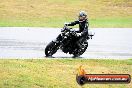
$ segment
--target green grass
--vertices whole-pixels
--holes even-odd
[[[132,59],[126,60],[92,60],[82,59],[84,60],[78,59],[54,59],[47,58],[49,59],[28,60],[16,60],[18,59],[10,60],[0,60],[0,88],[130,88],[132,85],[132,83],[128,84],[87,84],[83,86],[82,87],[77,84],[75,78],[76,78],[77,70],[80,65],[83,65],[83,67],[88,74],[121,74],[128,74],[132,75]]]
[[[85,10],[88,14],[90,25],[90,27],[120,27],[131,28],[132,26],[132,12],[132,1],[130,0],[44,0],[46,1],[40,0],[36,0],[38,1],[32,0],[2,0],[0,3],[0,26],[4,27],[11,26],[17,26],[21,27],[25,26],[30,27],[62,27],[65,21],[66,22],[70,22],[75,20],[76,19],[77,19],[78,12],[81,10]]]
[[[132,26],[132,19],[131,21],[132,18],[130,17],[123,18],[117,17],[118,18],[112,17],[114,18],[105,18],[91,19],[90,22],[91,26],[89,27],[103,27],[114,28],[118,27],[119,28],[131,28]]]
[[[18,26],[16,27],[56,27],[54,28],[59,27],[63,27],[63,26],[65,22],[70,22],[75,20],[73,19],[61,18],[55,19],[57,18],[52,18],[48,19],[36,19],[32,20],[34,19],[30,20],[11,20],[13,19],[5,20],[0,20],[0,26],[3,27],[7,27],[9,26],[14,27]],[[101,18],[93,19],[89,19],[90,27],[98,27],[96,28],[101,27],[116,28],[116,27],[127,28],[131,28],[132,26],[132,20],[131,20],[132,18],[128,17],[126,18]],[[74,26],[77,27],[79,26]]]

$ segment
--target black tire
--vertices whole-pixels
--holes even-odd
[[[56,43],[52,41],[53,42],[51,42],[47,45],[45,49],[45,53],[46,57],[49,57],[56,53],[58,49],[58,47]]]
[[[86,50],[88,46],[88,42],[82,42],[84,43],[80,45],[82,45],[81,48],[75,49],[74,54],[73,52],[74,57],[78,57],[83,54]]]

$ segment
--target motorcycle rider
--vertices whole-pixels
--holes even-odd
[[[79,30],[75,32],[77,32],[77,35],[79,39],[77,42],[77,44],[80,48],[81,46],[81,42],[85,41],[86,39],[87,37],[88,39],[88,27],[89,25],[86,12],[84,11],[80,11],[79,13],[78,20],[75,21],[70,23],[66,23],[65,26],[73,26],[77,24],[79,24]],[[59,41],[61,39],[61,35],[60,34],[57,38]]]

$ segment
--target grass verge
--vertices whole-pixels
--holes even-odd
[[[132,1],[130,0],[36,0],[38,1],[32,0],[2,0],[0,3],[0,26],[17,26],[22,27],[20,26],[35,27],[60,27],[62,26],[64,22],[69,22],[75,20],[78,16],[79,11],[84,10],[88,13],[88,15],[90,23],[90,27],[123,27],[128,28],[132,27],[132,14]]]
[[[60,27],[58,28],[63,27],[64,23],[67,22],[71,22],[75,20],[76,19],[62,18],[46,18],[44,19],[37,19],[27,20],[9,19],[7,20],[3,19],[5,20],[0,20],[0,26],[3,27],[10,27],[8,26],[13,27],[53,27],[55,28]],[[99,18],[89,19],[89,21],[90,27],[99,28],[97,27],[112,28],[131,28],[132,26],[132,20],[131,20],[132,18],[130,17],[126,17],[122,18],[118,17],[117,18],[113,17],[114,18]],[[75,27],[79,27],[77,26],[79,25],[75,26]]]
[[[132,59],[126,60],[94,60],[82,59],[84,60],[78,59],[43,59],[33,60],[35,59],[29,60],[16,60],[18,59],[11,60],[7,60],[1,59],[0,62],[0,88],[129,88],[132,86],[132,82],[129,84],[87,84],[83,86],[82,87],[77,84],[75,79],[77,71],[77,68],[82,64],[87,73],[92,74],[110,74],[108,73],[119,74],[121,73],[126,74],[124,73],[132,75]]]

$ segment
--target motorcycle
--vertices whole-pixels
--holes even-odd
[[[73,29],[66,26],[64,26],[61,30],[61,34],[60,34],[62,37],[62,39],[58,41],[57,38],[49,43],[46,47],[45,49],[45,53],[46,57],[50,57],[57,52],[58,49],[60,49],[65,53],[73,54],[74,57],[78,57],[83,54],[86,50],[88,46],[88,44],[87,40],[92,39],[92,36],[94,36],[94,34],[90,34],[88,35],[86,40],[80,43],[80,47],[78,47],[77,40],[78,42],[78,38],[76,30],[73,30]]]

